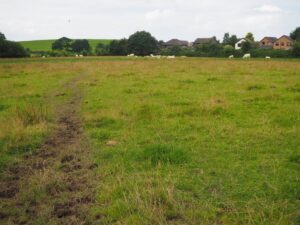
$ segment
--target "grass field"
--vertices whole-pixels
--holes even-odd
[[[31,41],[24,41],[20,42],[25,48],[29,48],[32,51],[51,51],[52,49],[52,43],[56,40],[35,40]],[[93,50],[95,50],[96,47],[99,43],[108,44],[110,43],[110,40],[98,39],[88,39],[89,42]]]
[[[98,166],[96,176],[92,178],[97,184],[96,201],[90,209],[90,219],[93,224],[174,224],[275,225],[299,225],[300,218],[300,60],[239,60],[192,58],[168,60],[146,59],[140,58],[134,59],[109,57],[103,58],[86,58],[80,59],[41,59],[4,60],[0,61],[0,161],[2,169],[21,159],[22,155],[29,151],[34,151],[44,138],[48,136],[55,127],[55,109],[73,94],[65,91],[62,95],[51,96],[63,88],[65,84],[79,74],[85,75],[77,82],[83,95],[79,113],[84,125],[84,131],[91,143],[93,159]],[[35,194],[35,202],[43,201],[46,197],[41,194],[46,187],[41,186]],[[55,220],[38,220],[39,215],[35,215],[36,222],[41,221],[45,224],[55,224]]]

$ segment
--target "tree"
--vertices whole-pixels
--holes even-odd
[[[1,41],[0,39],[0,57],[28,57],[29,55],[28,53],[20,43],[15,42],[2,39]]]
[[[230,45],[234,47],[235,43],[239,40],[238,39],[236,35],[231,35],[231,37],[229,33],[225,33],[224,35],[222,44],[225,45]]]
[[[109,55],[109,46],[102,43],[99,43],[96,47],[96,55],[101,56]]]
[[[252,43],[251,42],[247,40],[248,41],[242,42],[242,44],[241,48],[243,53],[249,53],[252,48]]]
[[[291,32],[290,36],[293,40],[300,41],[300,27],[298,27],[292,32]]]
[[[300,57],[300,43],[298,40],[294,45],[292,51],[292,55],[295,57]]]
[[[234,47],[235,45],[238,41],[238,39],[236,35],[231,35],[230,39],[229,44],[230,45]]]
[[[157,43],[158,49],[160,49],[160,50],[164,48],[164,42],[165,41],[162,40],[158,41],[158,45]]]
[[[55,41],[52,45],[52,50],[62,50],[71,51],[71,46],[72,40],[66,37],[63,37]]]
[[[149,33],[145,31],[139,31],[141,32],[137,32],[130,36],[128,40],[128,49],[129,53],[132,53],[136,55],[144,56],[152,54],[156,52],[158,48],[158,43],[156,39]]]
[[[122,39],[120,40],[115,40],[111,41],[108,48],[109,50],[109,54],[112,55],[120,55],[118,56],[127,55],[128,53],[128,40],[126,39]]]
[[[230,42],[230,34],[229,33],[225,33],[223,38],[223,42],[221,42],[225,45],[228,45]]]
[[[0,32],[0,40],[6,40],[6,38],[4,34]]]
[[[84,39],[82,40],[76,40],[71,44],[71,48],[73,52],[80,53],[86,52],[88,54],[90,52],[91,48],[89,43],[88,40]]]
[[[253,34],[250,32],[246,34],[245,38],[249,40],[250,41],[255,42],[255,40]]]

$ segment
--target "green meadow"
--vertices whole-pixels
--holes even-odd
[[[32,41],[24,41],[18,42],[22,45],[27,49],[28,48],[32,51],[51,51],[52,49],[52,43],[56,40],[34,40]],[[93,50],[94,50],[99,43],[108,44],[109,44],[111,40],[101,39],[88,39],[89,42]]]
[[[82,59],[64,58],[5,60],[0,60],[0,167],[4,168],[17,161],[21,161],[23,155],[31,151],[36,151],[37,147],[55,128],[55,107],[70,97],[70,93],[64,93],[53,97],[66,83],[79,74],[85,75],[77,82],[83,93],[80,114],[84,124],[84,131],[91,143],[93,159],[99,166],[96,170],[98,176],[94,178],[97,182],[96,202],[90,210],[94,220],[92,224],[113,224],[150,225],[154,224],[225,225],[299,225],[300,218],[300,60],[238,60],[197,58],[158,59],[115,57],[87,57]],[[49,50],[51,40],[46,43],[23,43],[25,47],[34,50]]]

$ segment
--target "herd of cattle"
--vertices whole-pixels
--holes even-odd
[[[175,58],[174,54],[173,56],[167,56],[155,55],[151,54],[150,56],[145,56],[148,57],[161,59],[160,58],[174,59]],[[251,58],[251,54],[249,53],[247,54],[246,54],[241,58],[245,59],[249,59]],[[129,57],[139,57],[134,55],[135,54],[130,54],[126,56]],[[229,58],[229,59],[233,59],[234,57],[234,55],[230,55]],[[264,57],[267,59],[271,59],[272,58],[268,56]],[[181,58],[185,58],[187,56],[181,56]]]
[[[147,58],[151,57],[149,58],[156,58],[161,59],[159,58],[175,59],[175,56],[174,55],[170,56],[166,56],[156,55],[151,54],[150,56],[146,56]],[[251,58],[251,54],[246,54],[241,58],[245,59],[249,59]],[[130,54],[128,55],[126,56],[128,57],[139,57],[134,54]],[[76,53],[75,57],[78,58],[78,57],[81,58],[85,56],[81,55],[77,55]],[[229,59],[233,59],[234,57],[234,55],[230,55],[229,58]],[[264,57],[267,59],[271,59],[272,58],[268,56]],[[181,58],[186,58],[186,56],[181,56]],[[42,58],[46,58],[46,56],[42,56]]]

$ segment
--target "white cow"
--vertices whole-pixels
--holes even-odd
[[[42,56],[42,58],[46,58],[46,56]]]
[[[78,55],[77,53],[75,56],[76,58],[80,56]]]
[[[175,59],[175,58],[174,54],[173,56],[167,56],[167,59]]]
[[[126,56],[130,57],[134,57],[136,55],[132,54],[130,54]]]
[[[150,57],[160,59],[161,57],[161,55],[155,55],[151,54]]]
[[[243,59],[250,59],[251,58],[251,54],[249,52],[247,55],[246,53],[243,57]]]
[[[234,55],[230,55],[229,58],[229,59],[233,59],[234,57]]]
[[[264,57],[267,59],[271,59],[271,57],[269,56]]]
[[[78,56],[82,58],[83,56],[84,55],[80,55]]]

